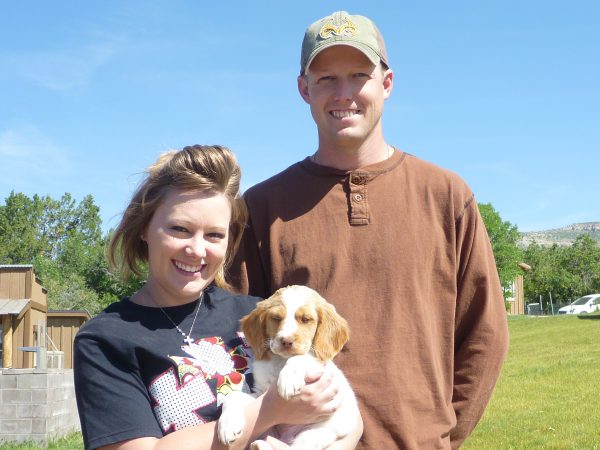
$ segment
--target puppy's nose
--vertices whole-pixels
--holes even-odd
[[[281,346],[286,349],[290,349],[293,345],[293,339],[289,337],[280,337],[279,340]]]

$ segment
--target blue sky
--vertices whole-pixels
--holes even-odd
[[[242,1],[220,2],[180,1],[122,1],[82,2],[55,0],[51,2],[2,2],[0,12],[0,201],[12,191],[58,197],[69,191],[78,201],[90,193],[100,207],[105,230],[115,226],[144,169],[163,151],[195,143],[228,145],[237,155],[244,173],[244,189],[314,152],[317,143],[315,126],[296,89],[301,39],[306,27],[316,19],[341,9],[370,16],[383,32],[395,78],[394,92],[384,108],[384,134],[393,146],[461,174],[481,202],[492,203],[502,216],[523,231],[550,229],[578,222],[600,221],[600,1],[422,1]]]

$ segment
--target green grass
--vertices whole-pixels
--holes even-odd
[[[0,443],[0,450],[38,450],[42,448],[53,450],[81,450],[84,448],[82,438],[80,433],[74,433],[66,437],[50,442],[47,447],[40,447],[40,445],[31,442],[21,443]]]
[[[600,449],[600,320],[582,320],[575,316],[535,317],[528,316],[516,316],[508,318],[511,338],[509,353],[493,397],[480,423],[464,444],[463,449],[471,450],[546,449]],[[63,440],[54,441],[47,448],[57,450],[78,450],[83,448],[80,434],[76,433]],[[34,444],[0,444],[0,450],[36,450],[41,448]]]
[[[533,317],[528,316],[509,317],[509,326],[511,338],[509,353],[493,397],[481,421],[464,445],[465,449],[600,449],[600,320],[582,320],[575,316]]]

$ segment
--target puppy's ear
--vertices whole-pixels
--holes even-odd
[[[253,349],[257,360],[268,359],[268,353],[266,329],[266,313],[267,309],[264,301],[259,302],[254,310],[240,320],[242,330],[246,338],[246,339]]]
[[[319,320],[313,343],[315,355],[319,360],[324,361],[331,360],[343,347],[349,339],[349,327],[346,320],[337,313],[334,306],[322,299],[316,303]]]

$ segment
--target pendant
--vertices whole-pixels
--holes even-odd
[[[192,338],[190,336],[186,336],[188,337],[185,337],[183,341],[187,344],[190,345],[194,342]]]

